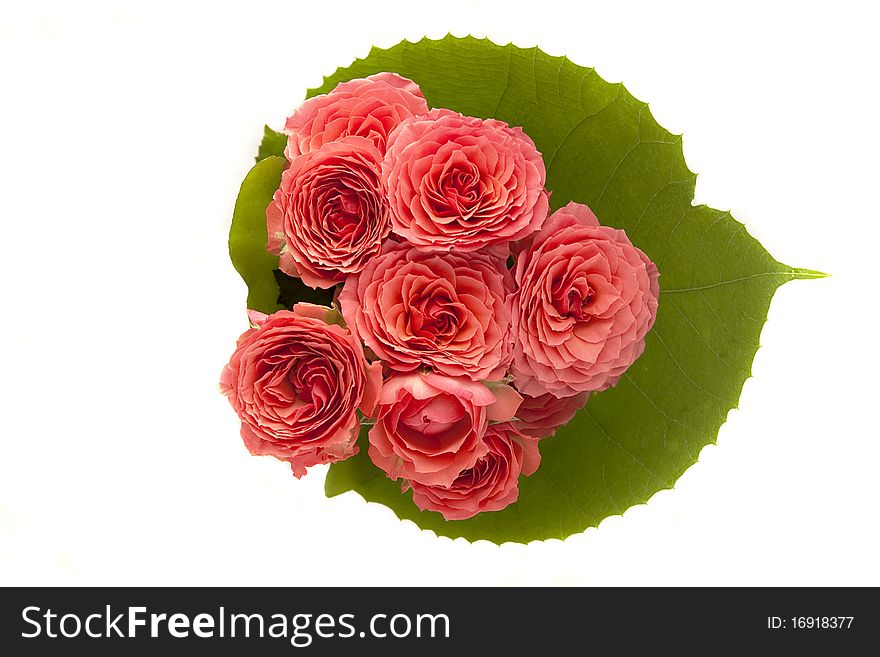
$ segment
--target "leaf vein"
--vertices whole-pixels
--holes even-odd
[[[647,471],[651,475],[657,479],[662,483],[666,484],[666,481],[654,470],[649,466],[644,463],[623,445],[612,437],[602,426],[594,416],[587,405],[585,408],[587,415],[599,429],[606,438],[608,440],[624,452],[635,462]]]
[[[691,181],[684,179],[686,180],[679,180],[669,181],[660,187],[647,202],[643,210],[635,224],[630,231],[630,237],[633,237],[638,229],[643,219],[646,215],[649,209],[658,196],[671,186],[678,184],[688,183]]]
[[[757,278],[769,276],[783,277],[787,276],[785,272],[772,271],[757,273],[747,276],[721,281],[715,283],[697,286],[693,286],[684,288],[668,289],[661,289],[661,294],[672,294],[706,290],[750,280]],[[794,278],[790,274],[789,278]]]
[[[615,102],[618,98],[617,94],[613,99],[596,111],[589,114],[585,115],[571,127],[563,138],[556,146],[546,166],[548,173],[552,168],[553,164],[560,150],[564,147],[575,131],[586,121],[597,116],[603,112]],[[591,68],[590,72],[582,76],[580,81],[581,87],[579,94],[582,93],[583,82],[595,71]]]
[[[674,301],[670,300],[672,306],[685,321],[697,336],[700,340],[715,357],[729,367],[733,367],[726,359],[716,352],[700,331],[698,331],[696,327],[682,310],[678,306]]]
[[[652,400],[650,396],[641,389],[629,373],[625,372],[623,376],[649,403],[654,409],[658,412],[669,422],[676,424],[689,431],[700,433],[696,428],[690,426],[671,416]]]
[[[654,330],[655,336],[667,352],[675,365],[682,373],[689,382],[696,388],[705,394],[729,405],[732,407],[736,406],[736,401],[727,399],[719,396],[702,387],[696,381],[695,382],[678,361],[673,352],[666,344],[656,326],[655,325]]]

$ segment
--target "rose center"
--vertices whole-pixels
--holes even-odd
[[[491,478],[494,472],[497,471],[497,464],[492,453],[480,458],[472,468],[462,471],[453,483],[453,488],[462,488],[469,490],[486,480]]]
[[[566,291],[554,292],[553,304],[560,316],[565,317],[571,317],[579,321],[589,321],[592,315],[590,311],[590,307],[593,303],[596,295],[594,290],[585,280],[573,286]]]
[[[449,169],[440,179],[440,186],[442,194],[449,206],[456,209],[460,214],[465,215],[473,211],[481,196],[480,174],[477,168],[473,163],[463,162]]]
[[[422,296],[411,303],[409,313],[409,322],[412,335],[424,342],[427,347],[442,347],[448,344],[455,337],[467,314],[464,306],[452,297],[450,291],[442,289],[425,290]]]
[[[287,373],[287,379],[290,385],[290,390],[296,402],[303,404],[322,404],[332,395],[329,377],[326,368],[308,358],[302,358],[293,363]]]
[[[423,453],[434,453],[447,452],[455,449],[473,428],[472,421],[459,400],[452,395],[444,394],[427,400],[411,400],[401,415],[397,428],[399,435],[404,438],[409,446]]]
[[[325,228],[332,234],[339,236],[346,236],[357,230],[361,225],[364,212],[363,200],[357,191],[349,189],[341,189],[334,192],[324,207]]]

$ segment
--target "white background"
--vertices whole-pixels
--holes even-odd
[[[732,3],[725,9],[710,3],[525,2],[335,2],[162,3],[6,2],[0,12],[0,412],[0,584],[426,585],[431,584],[880,584],[878,516],[878,224],[877,21],[861,3]],[[215,385],[244,323],[245,287],[227,259],[226,236],[238,185],[251,165],[264,122],[277,126],[323,76],[380,46],[450,31],[567,55],[647,101],[660,124],[684,136],[685,157],[699,175],[696,200],[732,212],[783,263],[831,272],[832,278],[786,284],[773,303],[750,380],[718,439],[672,489],[567,541],[498,546],[436,537],[353,494],[325,500],[321,467],[297,482],[283,463],[250,457],[239,440],[237,419]]]

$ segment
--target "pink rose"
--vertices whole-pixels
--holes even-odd
[[[292,311],[279,311],[269,316],[250,310],[251,321],[255,326],[240,336],[236,349],[221,376],[220,387],[241,419],[241,435],[249,451],[255,455],[270,455],[290,463],[294,476],[301,477],[311,465],[342,460],[356,453],[359,422],[356,412],[359,407],[367,416],[373,412],[381,381],[380,365],[366,363],[361,345],[342,327],[326,323],[331,309],[309,304],[297,304]]]
[[[518,255],[515,276],[519,288],[513,300],[514,361],[511,370],[515,377],[517,388],[525,394],[538,396],[548,392],[557,397],[573,396],[580,392],[602,390],[613,385],[643,351],[645,335],[654,323],[658,304],[659,289],[657,268],[642,251],[633,246],[623,231],[602,226],[587,206],[570,203],[552,215],[530,245]]]
[[[387,136],[403,120],[428,111],[427,104],[418,86],[412,81],[393,73],[383,72],[361,79],[340,83],[328,94],[317,96],[305,101],[286,121],[285,132],[288,136],[288,143],[285,154],[291,161],[295,156],[320,149],[323,145],[349,135],[359,136],[369,139],[378,150],[384,154]]]
[[[469,518],[482,511],[499,511],[517,500],[519,474],[530,475],[535,472],[540,462],[537,440],[518,431],[509,423],[491,425],[487,430],[484,439],[488,452],[478,459],[474,466],[461,472],[449,487],[426,485],[415,481],[404,483],[404,490],[410,486],[413,491],[413,501],[420,509],[440,512],[446,520],[460,520]]]
[[[516,420],[511,423],[521,432],[537,438],[545,438],[554,434],[558,428],[568,423],[581,408],[586,404],[589,393],[583,392],[570,397],[557,398],[554,394],[548,393],[533,397],[522,393],[523,400],[516,414]]]
[[[481,120],[444,109],[436,109],[423,116],[404,121],[389,137],[382,175],[387,187],[392,216],[392,231],[423,250],[469,252],[523,238],[540,228],[548,212],[548,195],[544,188],[546,174],[542,157],[531,140],[521,129],[493,119]]]
[[[347,275],[360,271],[372,257],[380,252],[382,240],[388,235],[390,228],[385,192],[379,175],[381,155],[371,142],[361,137],[346,137],[326,145],[320,150],[296,157],[283,173],[280,186],[267,209],[268,250],[280,258],[279,266],[287,274],[301,278],[308,285],[315,288],[328,288],[345,279]]]
[[[499,379],[504,375],[512,354],[510,346],[510,308],[506,298],[512,291],[513,278],[501,261],[484,254],[461,255],[454,253],[442,255],[421,252],[407,245],[387,241],[381,255],[371,260],[360,274],[348,278],[338,298],[348,327],[394,371],[411,371],[423,366],[451,376],[467,376],[474,380]]]
[[[414,373],[392,376],[383,384],[378,403],[376,423],[369,432],[369,457],[393,479],[402,478],[426,484],[450,486],[462,471],[473,467],[488,449],[483,439],[490,420],[506,421],[513,417],[522,398],[507,385],[488,386],[463,378],[453,378],[431,373]]]

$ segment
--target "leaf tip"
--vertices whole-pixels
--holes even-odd
[[[804,280],[825,278],[831,276],[831,274],[815,270],[800,268],[791,268],[792,277],[795,279],[804,279]]]

